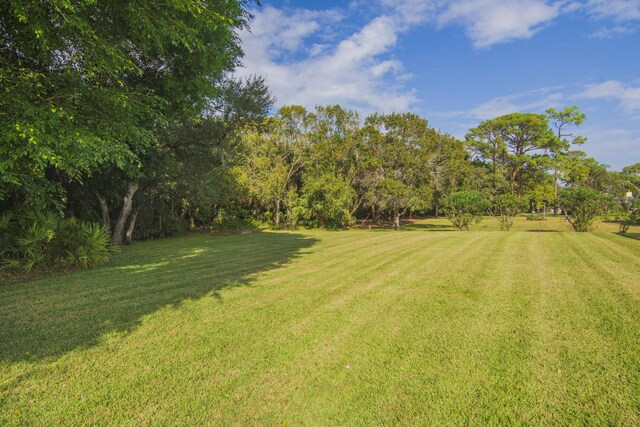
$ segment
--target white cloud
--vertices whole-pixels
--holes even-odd
[[[466,118],[478,121],[490,119],[514,112],[530,112],[539,113],[543,112],[548,108],[559,108],[565,105],[567,101],[567,96],[561,91],[564,87],[559,86],[547,87],[514,94],[496,97],[480,104],[467,110],[444,112],[433,112],[428,114],[444,118]]]
[[[428,22],[441,28],[453,24],[462,25],[476,48],[485,48],[500,43],[504,43],[512,40],[529,38],[562,13],[568,13],[576,10],[581,5],[575,2],[542,0],[380,0],[382,5],[391,8],[406,22],[413,24],[424,22]]]
[[[599,19],[612,19],[619,22],[631,21],[640,19],[640,0],[587,0],[586,5],[589,14],[593,17]]]
[[[631,34],[635,32],[634,26],[628,25],[616,25],[609,27],[603,27],[599,28],[591,34],[592,39],[593,38],[608,39],[613,38],[618,36],[622,36]]]
[[[272,92],[277,96],[279,105],[296,104],[311,108],[318,105],[339,103],[346,107],[359,109],[364,112],[379,111],[407,111],[418,101],[412,91],[401,84],[403,63],[389,56],[391,50],[397,43],[399,33],[404,29],[399,15],[381,15],[364,24],[359,30],[336,41],[330,39],[337,34],[331,31],[331,27],[340,18],[336,11],[312,11],[301,9],[285,11],[271,6],[254,12],[255,18],[251,25],[251,32],[242,33],[245,67],[237,73],[243,75],[257,74],[265,76]],[[325,39],[319,44],[318,38]]]
[[[632,22],[640,19],[640,0],[587,0],[585,7],[588,15],[598,22],[608,22],[613,21],[613,25],[605,25],[595,31],[591,36],[594,38],[605,38],[605,39],[632,34],[636,31],[637,26]]]
[[[627,23],[640,19],[640,0],[454,0],[380,0],[382,5],[392,9],[407,22],[412,24],[428,22],[442,28],[449,25],[461,25],[476,48],[487,48],[493,45],[531,37],[561,16],[579,13],[584,14],[599,22],[608,22],[613,21],[616,25],[608,25],[595,31],[592,37],[607,38],[631,33],[635,29]]]
[[[398,0],[381,0],[373,1],[353,0],[347,9],[338,10],[280,9],[270,6],[255,10],[250,32],[241,33],[245,55],[245,68],[238,71],[240,75],[258,74],[266,77],[269,86],[278,99],[278,105],[299,104],[311,108],[317,105],[340,103],[346,107],[358,109],[365,113],[375,111],[388,112],[415,109],[418,99],[408,83],[412,75],[404,69],[404,64],[392,55],[401,35],[418,25],[429,25],[440,28],[451,25],[461,25],[476,48],[486,48],[500,43],[529,38],[563,14],[579,13],[600,22],[610,23],[613,27],[600,29],[594,36],[608,37],[624,33],[632,24],[628,21],[640,17],[640,0]],[[582,92],[566,96],[557,89],[547,89],[494,98],[466,111],[439,113],[440,117],[466,117],[471,120],[485,119],[516,111],[542,111],[549,107],[562,107],[568,99],[617,99],[626,111],[640,111],[640,89],[617,82],[586,86]],[[352,29],[350,34],[345,34],[345,24]]]
[[[471,39],[476,48],[485,48],[498,43],[502,43],[518,39],[529,38],[559,15],[561,11],[561,2],[551,3],[540,0],[520,0],[516,1],[494,0],[459,0],[449,2],[444,12],[440,14],[437,21],[441,27],[453,23],[459,23],[464,26],[467,34]]]
[[[640,87],[634,87],[629,85],[625,85],[621,82],[612,80],[601,83],[586,85],[583,92],[577,95],[575,97],[586,99],[613,99],[618,100],[622,108],[629,112],[633,112],[640,111]]]
[[[615,170],[620,170],[625,166],[636,163],[640,157],[640,138],[638,133],[638,129],[626,128],[604,128],[601,126],[586,126],[580,130],[580,135],[587,137],[587,144],[579,149],[587,151],[590,156],[592,156],[602,163],[609,165]]]
[[[448,2],[444,0],[380,0],[381,5],[391,11],[392,14],[398,17],[400,22],[406,25],[415,25],[430,20],[434,20],[444,5]]]
[[[484,120],[515,112],[543,112],[549,108],[560,108],[574,103],[578,100],[591,100],[606,99],[618,101],[621,107],[628,113],[633,115],[640,111],[640,88],[618,81],[613,80],[600,83],[588,84],[578,88],[574,87],[557,86],[540,88],[532,90],[493,98],[467,110],[443,112],[434,112],[430,113],[437,117],[448,118],[464,117],[477,120]]]

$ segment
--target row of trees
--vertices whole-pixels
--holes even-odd
[[[478,191],[498,211],[507,194],[526,210],[550,207],[558,212],[559,188],[590,188],[613,196],[622,204],[628,191],[638,195],[640,164],[615,173],[574,148],[585,140],[570,133],[586,119],[576,106],[539,114],[511,114],[489,120],[470,130],[464,142],[431,128],[425,119],[412,113],[374,114],[364,118],[339,106],[321,106],[312,111],[290,105],[269,116],[274,100],[261,77],[235,80],[232,73],[242,57],[237,31],[247,28],[249,0],[208,1],[183,0],[165,3],[92,0],[52,0],[45,2],[8,1],[0,3],[0,126],[0,255],[5,258],[34,251],[21,249],[20,242],[31,241],[39,254],[60,230],[87,228],[73,235],[91,235],[90,223],[101,223],[113,246],[139,238],[161,237],[194,227],[246,227],[257,223],[280,227],[295,227],[301,224],[323,227],[348,227],[358,219],[400,227],[401,217],[415,213],[440,215],[446,195],[461,191]],[[33,212],[52,212],[55,217],[83,220],[68,226],[64,221],[34,220]],[[42,228],[25,230],[40,221]],[[47,259],[60,259],[61,255],[42,256]]]
[[[245,184],[244,206],[259,214],[255,218],[270,221],[277,227],[295,227],[301,220],[318,226],[347,227],[358,217],[380,222],[387,219],[395,228],[399,228],[401,215],[415,213],[439,215],[444,196],[457,192],[468,192],[458,196],[470,201],[479,199],[470,196],[469,191],[478,193],[487,200],[493,212],[513,211],[515,204],[520,212],[548,208],[560,212],[559,188],[588,188],[611,195],[622,205],[626,205],[628,193],[638,195],[640,164],[628,167],[621,172],[609,172],[606,167],[572,147],[585,142],[584,138],[568,133],[568,127],[581,125],[585,117],[576,106],[559,111],[550,108],[545,114],[510,114],[486,121],[469,131],[464,143],[430,128],[426,120],[413,114],[373,114],[361,120],[356,112],[344,110],[339,106],[329,106],[309,112],[301,107],[284,107],[273,117],[244,131],[237,157],[239,180]]]
[[[640,223],[640,198],[627,197],[620,203],[613,197],[594,189],[583,187],[561,189],[557,201],[564,211],[566,219],[571,225],[575,231],[583,232],[592,230],[602,215],[609,212],[615,212],[622,233],[626,233],[632,224]],[[443,208],[447,216],[458,230],[468,230],[471,223],[479,222],[483,216],[488,214],[494,217],[499,221],[501,230],[508,231],[514,223],[517,216],[523,211],[521,201],[514,194],[502,194],[490,200],[481,193],[476,191],[459,191],[446,196],[442,201]],[[543,219],[535,216],[531,214],[530,219]]]
[[[401,215],[414,211],[425,211],[431,209],[441,195],[462,184],[469,174],[467,156],[464,145],[451,136],[442,134],[429,127],[426,120],[414,114],[373,114],[362,121],[356,112],[345,110],[339,106],[319,107],[313,112],[295,106],[281,108],[275,116],[245,131],[242,136],[243,145],[237,158],[242,181],[246,183],[247,203],[260,213],[256,219],[271,220],[276,227],[294,227],[302,221],[323,227],[346,227],[353,223],[357,214],[381,222],[385,216],[391,218],[394,227],[399,228]]]

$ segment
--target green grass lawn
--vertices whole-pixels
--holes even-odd
[[[192,235],[181,238],[137,243],[117,254],[107,266],[93,270],[0,286],[0,425],[29,424],[191,425],[212,424],[538,424],[640,424],[640,231],[637,226],[627,237],[613,233],[616,224],[602,224],[596,233],[564,232],[569,226],[558,219],[540,223],[520,221],[512,232],[495,231],[496,223],[488,219],[469,232],[454,232],[444,220],[420,221],[399,232],[374,230],[266,232],[245,236]]]

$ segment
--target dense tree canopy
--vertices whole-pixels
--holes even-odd
[[[490,120],[484,121],[477,127],[470,130],[466,137],[468,146],[472,153],[481,160],[489,163],[492,172],[494,191],[500,192],[505,183],[508,183],[510,193],[522,196],[525,190],[525,182],[528,176],[534,175],[542,168],[547,166],[546,150],[555,150],[559,143],[549,127],[547,116],[540,114],[532,114],[512,113]]]
[[[161,129],[174,120],[182,120],[197,113],[220,94],[218,82],[237,65],[241,54],[236,31],[245,27],[249,16],[246,1],[178,1],[161,3],[140,1],[51,0],[46,2],[3,2],[0,8],[1,51],[0,74],[3,90],[0,94],[0,124],[5,131],[0,137],[0,200],[9,205],[27,201],[46,206],[64,199],[61,183],[83,180],[99,171],[117,171],[129,183],[124,194],[133,195],[142,164],[154,156],[153,152],[161,140]]]

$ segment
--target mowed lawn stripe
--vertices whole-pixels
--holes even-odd
[[[554,266],[555,275],[549,280],[557,297],[548,307],[556,312],[549,329],[555,331],[553,338],[549,339],[547,355],[555,353],[555,372],[551,369],[547,371],[541,388],[552,394],[546,403],[556,408],[555,419],[562,413],[566,419],[581,423],[600,424],[612,423],[633,424],[638,423],[638,376],[640,365],[637,324],[640,320],[640,311],[627,291],[630,284],[637,283],[637,265],[632,265],[619,275],[614,272],[623,267],[607,257],[598,238],[591,235],[559,234],[560,244],[549,246],[551,257],[548,264]],[[555,383],[554,387],[549,387],[549,383]]]

